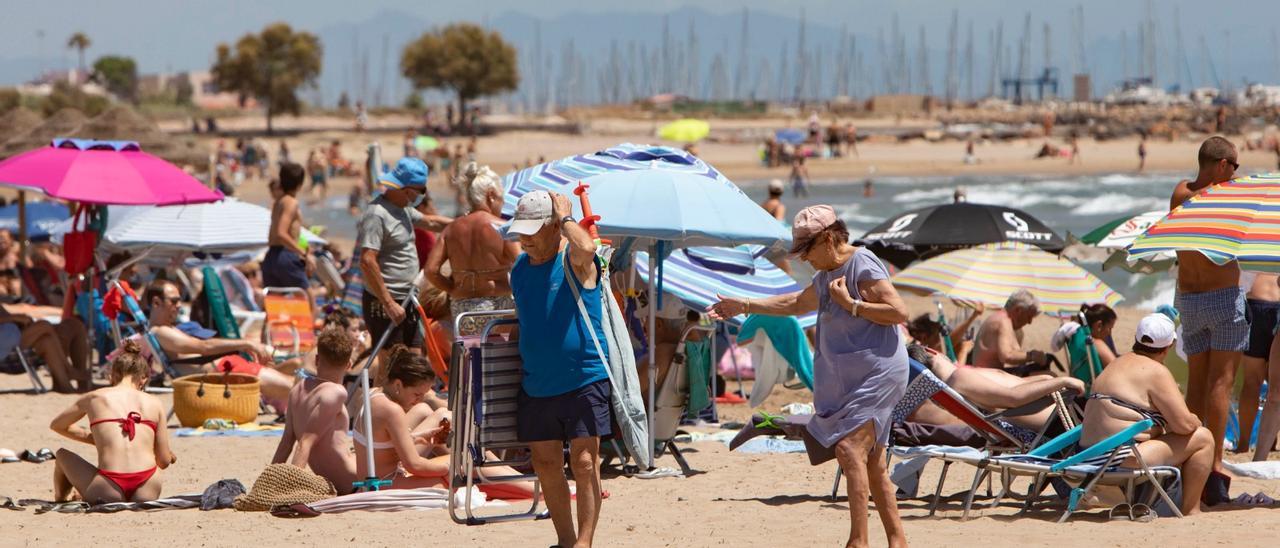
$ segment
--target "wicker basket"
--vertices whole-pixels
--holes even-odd
[[[258,415],[261,390],[259,381],[255,376],[232,373],[228,374],[199,374],[182,377],[173,381],[173,391],[174,411],[183,427],[201,427],[207,419],[228,419],[240,424],[254,423]]]

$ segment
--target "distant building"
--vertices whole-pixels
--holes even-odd
[[[139,91],[142,96],[157,95],[170,92],[177,93],[185,86],[190,90],[190,101],[196,107],[209,110],[248,109],[256,109],[257,103],[251,98],[241,107],[238,94],[220,91],[214,81],[210,71],[190,71],[173,74],[156,74],[144,75],[139,78]]]
[[[42,97],[46,97],[51,94],[56,84],[67,83],[78,87],[86,94],[105,97],[109,95],[104,87],[94,82],[89,81],[89,73],[75,68],[66,70],[53,70],[47,71],[31,81],[13,88],[22,95]]]

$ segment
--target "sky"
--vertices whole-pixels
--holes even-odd
[[[87,33],[93,42],[87,58],[114,52],[136,58],[143,73],[207,68],[218,42],[229,42],[270,22],[284,20],[299,28],[320,32],[358,23],[381,24],[381,19],[398,12],[413,16],[427,27],[461,20],[484,23],[520,15],[546,20],[566,20],[581,12],[658,14],[690,9],[731,16],[748,7],[754,16],[773,14],[795,19],[803,10],[810,25],[844,26],[856,35],[874,38],[879,31],[886,32],[895,13],[912,50],[921,24],[929,36],[931,50],[941,50],[929,60],[932,69],[942,66],[952,9],[958,9],[962,31],[970,20],[976,26],[975,41],[985,50],[988,29],[1003,18],[1006,44],[1015,43],[1021,34],[1023,15],[1030,9],[1036,34],[1045,22],[1051,24],[1055,55],[1064,66],[1075,43],[1070,13],[1077,4],[1084,8],[1084,39],[1087,48],[1100,50],[1099,64],[1125,31],[1130,42],[1136,42],[1136,29],[1150,5],[1159,26],[1159,49],[1171,52],[1175,9],[1181,22],[1189,58],[1204,56],[1197,37],[1204,35],[1216,72],[1235,79],[1247,73],[1257,79],[1280,81],[1280,64],[1272,47],[1273,29],[1280,24],[1280,0],[1218,0],[1214,2],[1183,0],[1084,0],[1062,3],[1020,0],[967,0],[954,2],[915,0],[807,0],[800,2],[772,0],[648,0],[642,3],[613,0],[476,0],[460,2],[409,0],[200,0],[132,0],[124,3],[95,0],[0,1],[9,5],[0,38],[0,84],[13,84],[34,74],[38,67],[74,66],[76,55],[64,47],[68,36],[77,30]],[[797,28],[790,22],[771,28],[752,27],[752,33],[765,38],[794,37]],[[1203,62],[1192,60],[1189,72],[1206,73]],[[1031,47],[1032,58],[1044,57],[1038,42]],[[628,23],[626,17],[615,17],[620,32]]]

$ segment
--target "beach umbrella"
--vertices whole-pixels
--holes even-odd
[[[787,129],[780,129],[775,132],[775,140],[780,143],[784,143],[796,145],[804,143],[807,139],[807,134],[799,129],[789,128]]]
[[[602,216],[596,225],[601,236],[617,240],[620,250],[648,247],[648,270],[659,274],[648,279],[649,291],[661,304],[663,280],[662,260],[675,249],[696,246],[734,246],[744,244],[772,246],[790,245],[791,235],[787,228],[768,214],[718,171],[699,158],[675,148],[626,143],[598,152],[568,157],[515,172],[504,177],[505,190],[503,216],[510,219],[521,196],[534,190],[549,190],[569,195],[579,182],[588,185],[593,212]],[[649,410],[654,410],[656,363],[651,351],[649,367]],[[651,306],[648,321],[651,334],[656,328],[656,308]],[[574,216],[583,218],[581,205],[574,202]],[[654,432],[650,412],[649,437]]]
[[[719,301],[717,293],[755,299],[760,299],[797,292],[803,289],[796,281],[767,259],[758,256],[765,248],[758,246],[739,246],[735,248],[713,247],[697,247],[674,251],[663,262],[663,290],[677,297],[688,307],[700,311]],[[638,252],[635,262],[637,273],[644,282],[649,282],[648,253]],[[816,312],[811,312],[797,317],[805,329],[816,324]],[[743,315],[728,320],[731,325],[740,326],[747,316]]]
[[[227,199],[219,202],[181,206],[122,208],[111,208],[108,213],[108,219],[120,217],[120,221],[111,223],[103,237],[105,241],[122,248],[154,246],[211,252],[259,248],[267,245],[271,214],[267,208],[233,199]]]
[[[855,242],[866,246],[880,258],[902,268],[916,260],[929,258],[951,250],[961,249],[983,244],[1005,242],[1021,242],[1052,252],[1061,251],[1065,246],[1064,240],[1042,222],[1022,210],[996,205],[957,202],[920,208],[896,215],[870,230]]]
[[[415,149],[421,152],[431,151],[437,149],[440,143],[435,137],[420,135],[415,137],[414,144]]]
[[[1280,173],[1244,177],[1212,186],[1187,201],[1152,226],[1127,249],[1132,259],[1145,259],[1164,253],[1180,251],[1198,251],[1219,265],[1238,260],[1242,269],[1280,273]]]
[[[36,240],[41,240],[49,238],[52,230],[64,222],[69,225],[70,212],[66,205],[53,202],[37,202],[25,204],[26,232],[29,239]],[[20,232],[19,221],[19,204],[15,203],[0,208],[0,229],[8,229],[17,238]]]
[[[939,294],[958,301],[980,302],[993,306],[1003,306],[1010,294],[1020,289],[1027,289],[1039,299],[1041,311],[1051,315],[1068,316],[1077,312],[1082,304],[1103,303],[1113,307],[1123,298],[1094,275],[1068,260],[1025,244],[1008,242],[997,244],[987,244],[967,249],[952,251],[910,266],[891,279],[898,288],[922,294]]]
[[[137,143],[128,141],[93,141],[73,139],[56,139],[49,145],[0,161],[0,186],[40,191],[49,196],[70,201],[98,204],[143,205],[165,205],[213,202],[222,199],[222,194],[205,186],[201,182],[170,163],[140,150]]]
[[[659,136],[663,139],[682,142],[695,142],[704,138],[709,134],[710,128],[709,123],[703,120],[695,119],[680,119],[665,125],[659,129]]]
[[[1118,267],[1130,272],[1147,274],[1167,270],[1176,264],[1176,254],[1172,252],[1158,254],[1149,259],[1132,260],[1125,249],[1149,228],[1167,214],[1163,209],[1118,218],[1103,224],[1076,240],[1081,243],[1112,251],[1103,264],[1103,270]]]

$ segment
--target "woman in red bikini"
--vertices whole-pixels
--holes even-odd
[[[53,431],[72,440],[96,446],[98,456],[97,467],[76,453],[64,448],[57,450],[54,480],[54,499],[60,502],[78,498],[92,504],[116,502],[141,502],[159,499],[162,483],[156,474],[157,468],[166,468],[177,460],[170,449],[165,428],[165,411],[160,400],[142,390],[148,380],[149,366],[140,356],[141,347],[134,341],[126,341],[122,351],[111,362],[111,386],[85,394],[53,420],[50,426]],[[76,424],[87,415],[90,422],[87,429]]]
[[[436,377],[427,359],[410,351],[406,346],[398,344],[391,348],[386,382],[381,388],[372,390],[371,400],[373,435],[364,432],[364,408],[359,409],[354,415],[353,437],[357,464],[357,478],[369,477],[369,464],[365,455],[366,444],[372,443],[375,472],[379,478],[392,481],[391,488],[448,487],[449,453],[444,443],[449,430],[449,410],[442,408],[433,411],[423,400],[431,391]],[[485,485],[481,488],[492,498],[515,499],[532,498],[532,482]],[[499,476],[518,475],[515,470],[503,467],[485,469],[484,473]]]

